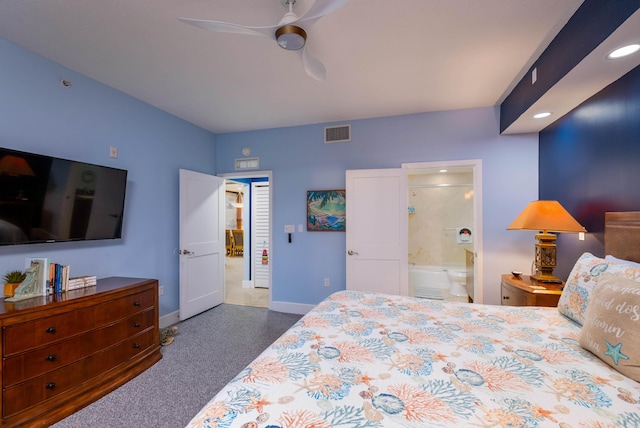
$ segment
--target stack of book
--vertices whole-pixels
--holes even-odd
[[[96,276],[81,276],[79,277],[69,278],[67,284],[67,290],[72,290],[87,287],[94,286],[97,284],[97,280]]]

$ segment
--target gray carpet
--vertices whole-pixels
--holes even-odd
[[[278,313],[265,309],[224,304],[178,324],[178,331],[172,344],[162,348],[163,359],[136,378],[96,402],[54,425],[55,428],[95,427],[105,428],[158,427],[174,428],[184,427],[199,410],[209,401],[211,397],[299,319],[300,315]]]

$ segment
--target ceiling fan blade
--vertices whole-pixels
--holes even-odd
[[[275,31],[278,26],[260,27],[250,27],[237,24],[218,21],[214,21],[185,18],[178,18],[181,22],[205,29],[217,32],[258,36],[263,36],[273,40],[275,40]]]
[[[307,75],[319,81],[324,81],[326,78],[326,70],[323,64],[317,59],[312,55],[311,55],[306,47],[302,49],[298,50],[300,57],[301,57],[304,69]]]
[[[332,12],[336,10],[348,2],[348,0],[316,0],[303,15],[298,18],[297,22],[305,21],[316,20],[323,16]]]

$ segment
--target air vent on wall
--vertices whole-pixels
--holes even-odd
[[[259,168],[259,160],[258,156],[253,158],[245,158],[235,159],[235,170],[240,170],[255,169]]]
[[[341,126],[325,127],[325,136],[324,143],[332,143],[347,142],[351,141],[351,125],[339,125]]]

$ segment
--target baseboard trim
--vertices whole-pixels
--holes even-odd
[[[304,315],[316,306],[315,305],[286,302],[282,302],[272,301],[269,307],[270,310],[279,312]],[[179,315],[179,310],[160,317],[159,322],[159,328],[165,328],[171,326],[180,322]]]
[[[285,302],[272,301],[269,306],[269,309],[278,312],[304,315],[308,312],[315,307],[315,305]]]
[[[178,323],[180,322],[179,315],[179,311],[175,311],[175,312],[170,313],[160,317],[159,322],[159,328],[165,328]]]

